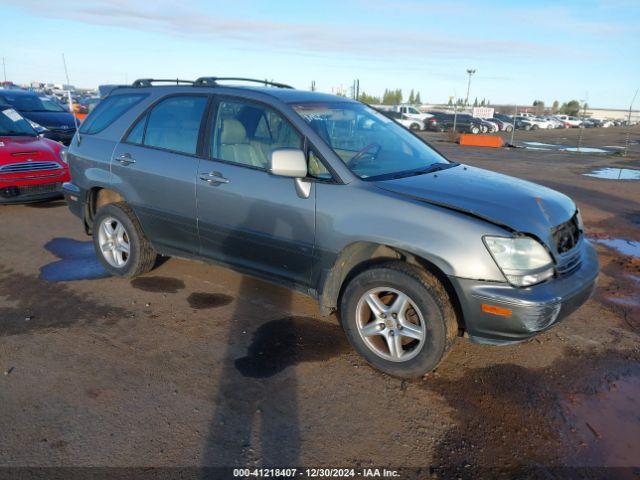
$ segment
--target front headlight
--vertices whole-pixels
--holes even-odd
[[[48,129],[35,122],[31,120],[28,120],[28,121],[32,127],[37,131],[35,132],[41,133],[47,131]]]
[[[67,157],[68,151],[67,147],[62,147],[59,152],[59,155],[60,159],[63,163],[68,165],[68,159]]]
[[[519,287],[529,286],[543,281],[554,275],[554,268],[553,261],[546,249],[537,241],[529,237],[501,237],[485,236],[483,239],[489,251],[508,281],[513,285]]]

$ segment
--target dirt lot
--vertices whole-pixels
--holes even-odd
[[[600,167],[640,168],[640,131],[634,130],[630,157],[519,149],[479,149],[446,143],[442,134],[423,134],[451,159],[532,180],[571,195],[582,210],[589,236],[597,240],[602,272],[596,296],[559,326],[526,343],[507,347],[476,346],[461,338],[439,370],[416,382],[399,381],[370,369],[349,347],[335,319],[320,317],[313,300],[224,269],[178,259],[169,260],[136,281],[106,277],[78,223],[61,201],[41,205],[0,207],[0,466],[240,466],[417,467],[406,475],[472,478],[492,474],[536,473],[545,478],[563,478],[553,467],[640,466],[640,302],[640,219],[640,181],[605,180],[582,175]],[[517,140],[574,146],[578,130],[517,133]],[[585,131],[586,145],[596,147],[625,145],[622,129]],[[625,472],[586,470],[586,476],[620,476]]]

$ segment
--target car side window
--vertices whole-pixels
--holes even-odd
[[[140,118],[133,128],[129,133],[126,139],[126,142],[140,145],[143,144],[144,138],[144,132],[148,115],[145,115],[141,118]]]
[[[330,180],[333,178],[331,174],[322,162],[320,158],[313,149],[310,149],[308,153],[308,174],[310,177],[325,180]]]
[[[188,154],[196,154],[198,139],[202,118],[207,102],[207,97],[183,95],[185,96],[172,96],[161,101],[149,112],[144,139],[144,145]]]
[[[267,170],[272,150],[280,148],[302,148],[302,136],[279,114],[271,108],[253,103],[237,101],[221,101],[218,106],[211,139],[210,153],[211,157],[230,162]]]
[[[110,96],[102,100],[83,123],[80,129],[80,134],[94,134],[103,130],[113,123],[117,119],[147,96],[146,94],[124,94]]]

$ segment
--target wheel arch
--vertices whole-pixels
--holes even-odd
[[[392,246],[370,242],[356,242],[345,247],[337,258],[322,284],[321,293],[319,297],[321,312],[326,316],[337,309],[344,291],[350,280],[363,271],[372,266],[395,260],[400,260],[433,274],[443,285],[448,294],[455,311],[459,329],[464,329],[464,320],[458,296],[453,285],[444,271],[444,263],[441,259],[429,258]]]
[[[91,234],[93,230],[93,220],[99,208],[105,205],[121,202],[126,202],[126,200],[121,193],[109,187],[99,186],[91,187],[87,192],[84,208],[84,222],[87,233]]]

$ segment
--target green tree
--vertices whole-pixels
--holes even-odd
[[[415,102],[415,96],[414,91],[415,90],[411,89],[408,101],[409,104],[413,105]]]
[[[480,106],[484,107],[486,104],[486,102],[484,98],[483,98],[480,104]]]
[[[478,106],[478,101],[477,96],[474,101],[473,106],[476,107]]]
[[[420,105],[422,104],[421,95],[420,97],[420,92],[417,92],[415,98],[415,103],[416,105]]]
[[[448,104],[448,106],[453,106],[453,104],[452,97],[449,97]]]
[[[540,115],[544,112],[545,106],[545,105],[544,101],[540,100],[535,100],[533,103],[534,110],[536,114],[536,115]]]
[[[364,91],[360,94],[359,98],[359,102],[360,101],[367,104],[379,104],[381,103],[380,98],[375,96],[369,95],[364,92]]]
[[[571,101],[563,103],[559,110],[559,113],[568,115],[572,116],[576,116],[580,110],[581,106],[579,100],[571,100]]]
[[[556,100],[554,100],[554,101],[551,108],[551,113],[554,114],[558,113],[559,107],[559,102]]]

